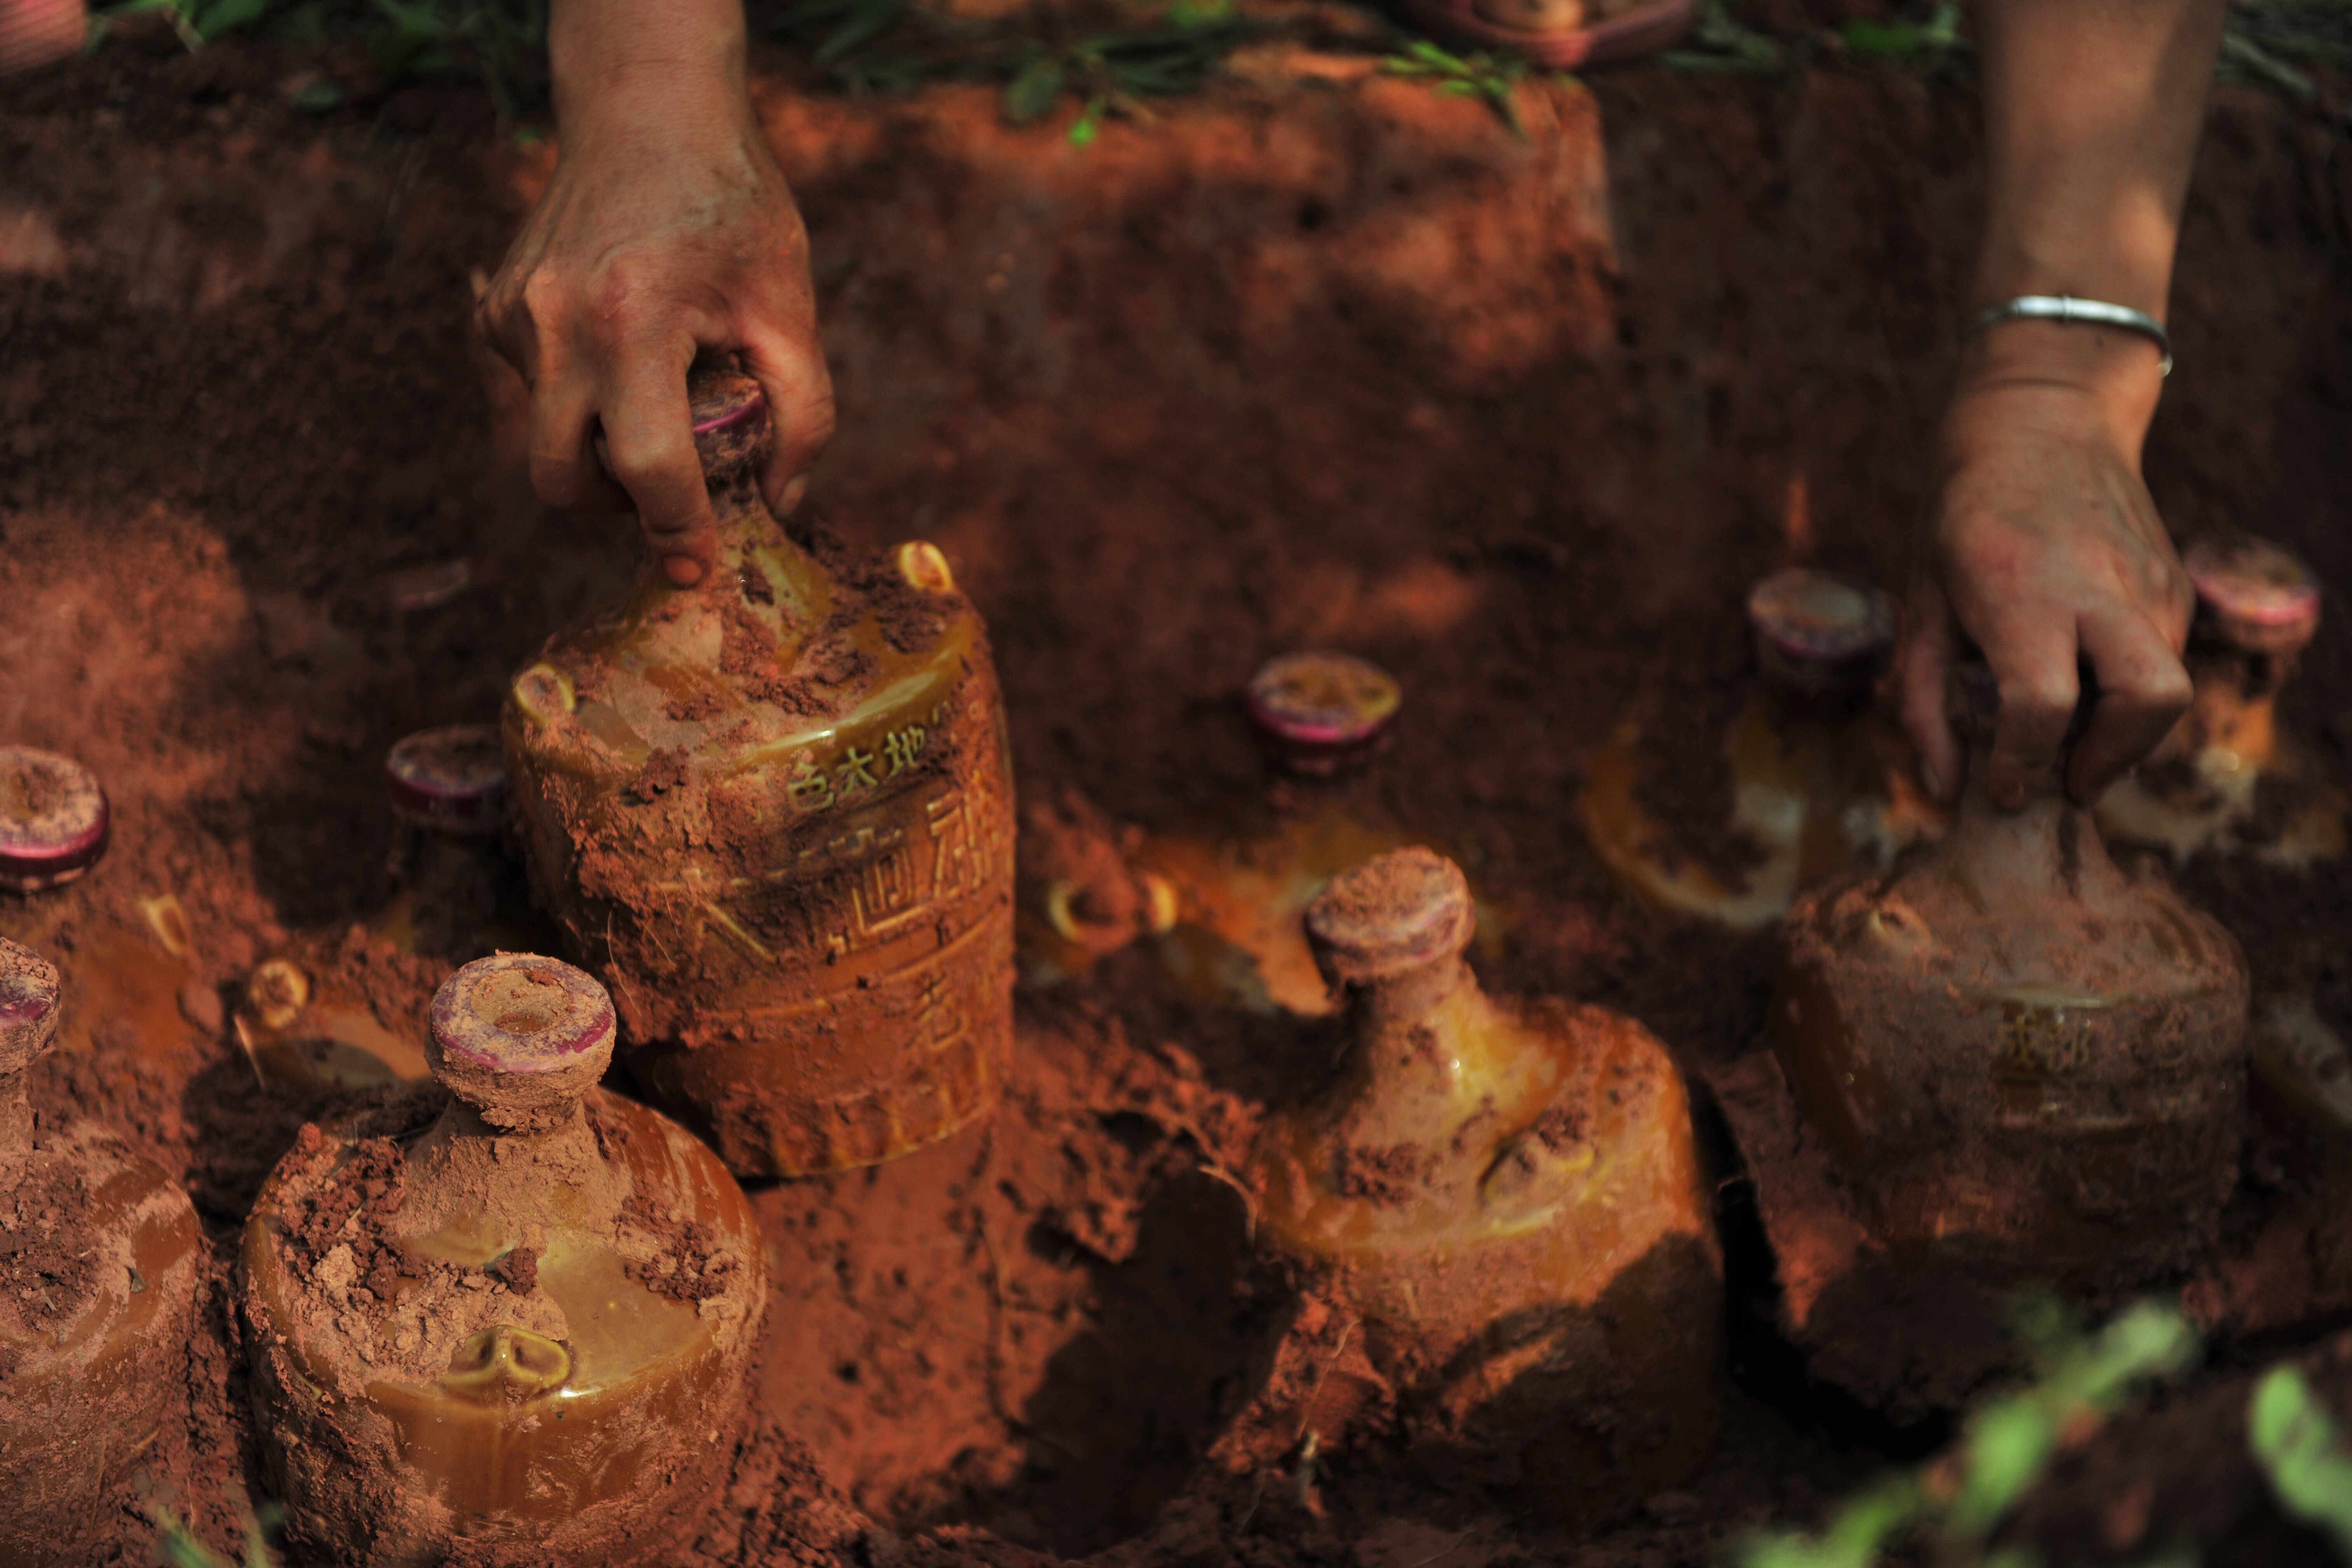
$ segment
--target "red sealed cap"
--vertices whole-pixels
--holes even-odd
[[[110,816],[108,799],[94,774],[68,757],[28,747],[0,747],[0,886],[20,892],[37,891],[69,881],[82,874],[102,856],[108,844]]]
[[[1389,673],[1361,658],[1332,651],[1308,651],[1280,656],[1261,666],[1245,689],[1250,717],[1282,763],[1294,773],[1328,774],[1369,754],[1385,735],[1401,706],[1402,688]]]
[[[757,458],[769,433],[769,415],[762,389],[757,381],[732,365],[722,363],[706,366],[698,364],[689,373],[688,399],[694,442],[707,479],[721,479],[744,470]]]
[[[430,1005],[427,1063],[436,1078],[492,1125],[515,1131],[535,1131],[560,1123],[602,1077],[612,1057],[616,1018],[608,994],[592,976],[556,959],[535,954],[500,953],[467,964],[444,982]]]
[[[1463,952],[1475,934],[1475,910],[1467,883],[1456,864],[1432,850],[1416,847],[1389,852],[1336,877],[1306,908],[1303,922],[1318,966],[1328,981],[1340,985],[1376,984]]]
[[[2227,542],[2199,540],[2187,550],[2182,561],[2198,595],[2198,631],[2201,637],[2242,652],[2277,655],[2298,652],[2317,630],[2321,593],[2315,576],[2303,563],[2280,547],[2263,540],[2243,537]]]
[[[1898,629],[1895,604],[1887,595],[1810,568],[1793,567],[1773,573],[1754,584],[1746,609],[1755,636],[1759,662],[1769,679],[1795,694],[1808,697],[1854,696],[1872,685],[1885,667]]]
[[[462,724],[415,731],[395,743],[385,755],[384,771],[389,801],[396,816],[416,825],[455,834],[487,835],[498,830],[507,776],[497,727],[486,724]]]

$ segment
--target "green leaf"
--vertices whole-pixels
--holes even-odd
[[[2250,1446],[2281,1506],[2296,1520],[2331,1536],[2338,1555],[2352,1563],[2352,1453],[2347,1450],[2340,1429],[2316,1392],[2294,1366],[2283,1365],[2273,1368],[2258,1382],[2249,1405],[2248,1424]]]
[[[1034,122],[1051,109],[1063,89],[1066,72],[1060,58],[1047,55],[1028,64],[1009,81],[1003,96],[1003,113],[1008,121],[1017,126]]]
[[[270,8],[271,0],[216,0],[212,4],[205,6],[194,23],[199,36],[209,42],[233,31],[248,26],[262,19]]]
[[[1958,1495],[1954,1499],[1947,1522],[1947,1532],[1963,1540],[1979,1540],[1995,1527],[2039,1478],[2056,1447],[2058,1430],[2055,1415],[2045,1401],[2028,1392],[1981,1408],[1969,1420],[1963,1441],[1965,1468]]]
[[[1916,1485],[1906,1478],[1896,1478],[1870,1488],[1849,1500],[1818,1539],[1790,1532],[1750,1541],[1739,1558],[1740,1568],[1871,1568],[1885,1546],[1919,1513],[1923,1500]]]
[[[1917,56],[1927,47],[1922,28],[1906,22],[1886,22],[1859,17],[1843,23],[1838,33],[1847,51],[1864,58],[1902,58]]]
[[[1235,16],[1234,0],[1176,0],[1168,12],[1168,21],[1172,27],[1188,31],[1220,26],[1231,21]]]
[[[1098,97],[1090,100],[1077,121],[1072,126],[1068,133],[1068,142],[1074,146],[1083,148],[1088,146],[1097,139],[1106,100]]]

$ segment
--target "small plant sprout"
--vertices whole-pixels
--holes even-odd
[[[1963,46],[1958,35],[1960,7],[1957,0],[1940,0],[1925,21],[1853,18],[1839,28],[1839,39],[1849,53],[1868,58],[1914,59],[1938,55]]]
[[[1739,1568],[1874,1568],[1896,1543],[1917,1542],[1928,1548],[1922,1560],[1952,1568],[2026,1568],[2029,1559],[2015,1550],[1988,1551],[1987,1543],[2065,1445],[2083,1440],[2147,1383],[2179,1374],[2193,1363],[2200,1348],[2196,1331],[2175,1306],[2152,1300],[2130,1308],[2096,1332],[2085,1335],[2053,1301],[2031,1308],[2022,1325],[2042,1370],[2037,1383],[1981,1405],[1969,1415],[1952,1449],[1915,1469],[1878,1482],[1846,1501],[1819,1535],[1779,1531],[1749,1542],[1738,1558]]]
[[[2298,1370],[2289,1364],[2272,1368],[2256,1384],[2248,1411],[2249,1445],[2282,1508],[2295,1520],[2328,1536],[2339,1559],[2352,1565],[2352,1452],[2323,1401]]]
[[[1706,0],[1682,47],[1663,52],[1659,60],[1669,68],[1703,74],[1767,74],[1780,71],[1789,62],[1789,52],[1780,43],[1735,19],[1723,0]]]
[[[159,1530],[156,1547],[158,1556],[166,1568],[278,1568],[277,1560],[267,1544],[267,1536],[282,1511],[272,1504],[247,1516],[242,1531],[245,1550],[235,1562],[215,1552],[169,1509],[158,1506],[149,1515]]]
[[[1387,58],[1381,64],[1387,74],[1426,81],[1437,91],[1452,96],[1478,97],[1489,104],[1515,135],[1525,141],[1527,133],[1516,102],[1516,89],[1529,72],[1528,62],[1517,57],[1499,58],[1485,52],[1458,57],[1426,40],[1413,40],[1402,54]]]

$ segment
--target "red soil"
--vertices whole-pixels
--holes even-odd
[[[1729,1060],[1756,1039],[1770,943],[1689,931],[1619,899],[1574,828],[1578,757],[1643,681],[1683,695],[1700,760],[1747,658],[1738,604],[1754,576],[1796,558],[1896,582],[1929,484],[1928,441],[1952,358],[1973,214],[1975,100],[1965,73],[1820,60],[1780,78],[1683,77],[1645,66],[1523,92],[1524,144],[1482,108],[1327,58],[1278,58],[1080,151],[1045,128],[1009,130],[977,88],[870,103],[823,96],[794,60],[761,61],[762,110],[809,220],[843,426],[817,491],[854,546],[933,538],[990,622],[1027,800],[1083,799],[1116,823],[1172,823],[1257,777],[1235,693],[1268,654],[1334,643],[1397,672],[1408,701],[1377,785],[1402,819],[1445,823],[1514,924],[1487,984],[1622,1007],[1693,1064]],[[0,738],[68,751],[100,773],[116,805],[115,848],[66,906],[70,938],[169,889],[192,920],[196,1026],[158,1056],[116,1029],[43,1067],[37,1093],[110,1120],[191,1185],[213,1249],[186,1427],[166,1434],[146,1494],[121,1499],[116,1561],[146,1561],[151,1496],[226,1546],[260,1475],[226,1285],[234,1235],[264,1172],[318,1108],[262,1100],[204,1001],[299,929],[352,921],[383,895],[382,750],[409,729],[490,716],[508,674],[551,629],[623,588],[635,547],[624,521],[544,517],[490,457],[492,416],[463,337],[473,270],[491,268],[550,155],[502,142],[477,89],[449,83],[315,119],[286,107],[282,84],[315,59],[257,43],[205,50],[133,32],[83,60],[8,84],[0,136]],[[1300,1452],[1328,1394],[1370,1376],[1255,1257],[1233,1176],[1265,1108],[1311,1089],[1317,1052],[1292,1029],[1193,1005],[1131,952],[1019,1005],[1023,1066],[991,1123],[880,1170],[758,1191],[775,1280],[755,1432],[682,1563],[1017,1562],[1106,1550],[1120,1563],[1713,1563],[1727,1539],[1771,1519],[1810,1520],[1884,1457],[1780,1375],[1768,1342],[1736,1339],[1742,1388],[1706,1475],[1574,1543],[1390,1476],[1366,1455]],[[2352,172],[2336,128],[2225,91],[2202,155],[2179,273],[2176,375],[2150,447],[2151,484],[2179,530],[2256,524],[2336,583],[2352,580],[2338,421],[2352,374]],[[2332,885],[2209,869],[2189,879],[2270,980],[2305,977],[2339,1026],[2352,1026],[2342,917]],[[2344,777],[2352,638],[2324,628],[2284,707]],[[395,608],[435,567],[463,556],[471,585],[433,608]],[[1685,763],[1687,826],[1708,810],[1703,760]],[[2182,1435],[2226,1468],[2228,1433]]]

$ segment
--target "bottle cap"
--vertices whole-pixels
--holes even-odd
[[[509,1131],[539,1131],[560,1123],[603,1077],[614,1047],[615,1016],[609,995],[593,977],[558,960],[535,954],[500,953],[468,963],[444,981],[430,1007],[427,1064],[436,1079],[493,1126]]]
[[[36,891],[73,880],[99,860],[107,847],[110,817],[108,799],[94,774],[68,757],[30,748],[0,746],[0,886],[19,892]]]
[[[761,384],[728,360],[697,363],[688,375],[688,398],[695,445],[708,482],[730,479],[753,465],[764,448],[770,430],[769,412]]]
[[[1874,683],[1886,666],[1898,629],[1895,607],[1889,595],[1810,568],[1793,567],[1773,573],[1754,584],[1746,609],[1753,630],[1759,665],[1768,679],[1784,690],[1807,698],[1858,696]]]
[[[58,1028],[62,984],[58,970],[39,953],[0,938],[0,1079],[17,1077],[43,1055],[54,1039]]]
[[[1341,874],[1311,901],[1305,911],[1306,931],[1319,970],[1333,985],[1352,987],[1392,978],[1465,951],[1475,933],[1475,910],[1465,878],[1453,861],[1424,847],[1394,850]]]
[[[467,836],[489,836],[499,829],[507,777],[498,728],[488,724],[460,724],[416,731],[397,742],[385,755],[384,773],[389,800],[394,814],[404,822],[446,833]]]
[[[2286,655],[2299,651],[2316,631],[2320,609],[2320,591],[2314,574],[2301,561],[2273,542],[2242,536],[2230,541],[2197,540],[2184,553],[2183,563],[2198,594],[2196,631],[2200,638],[2247,654]]]
[[[1264,664],[1250,679],[1244,694],[1250,717],[1286,769],[1305,775],[1327,775],[1367,756],[1385,735],[1402,703],[1402,688],[1390,674],[1362,658],[1332,651],[1306,651],[1280,656]]]

